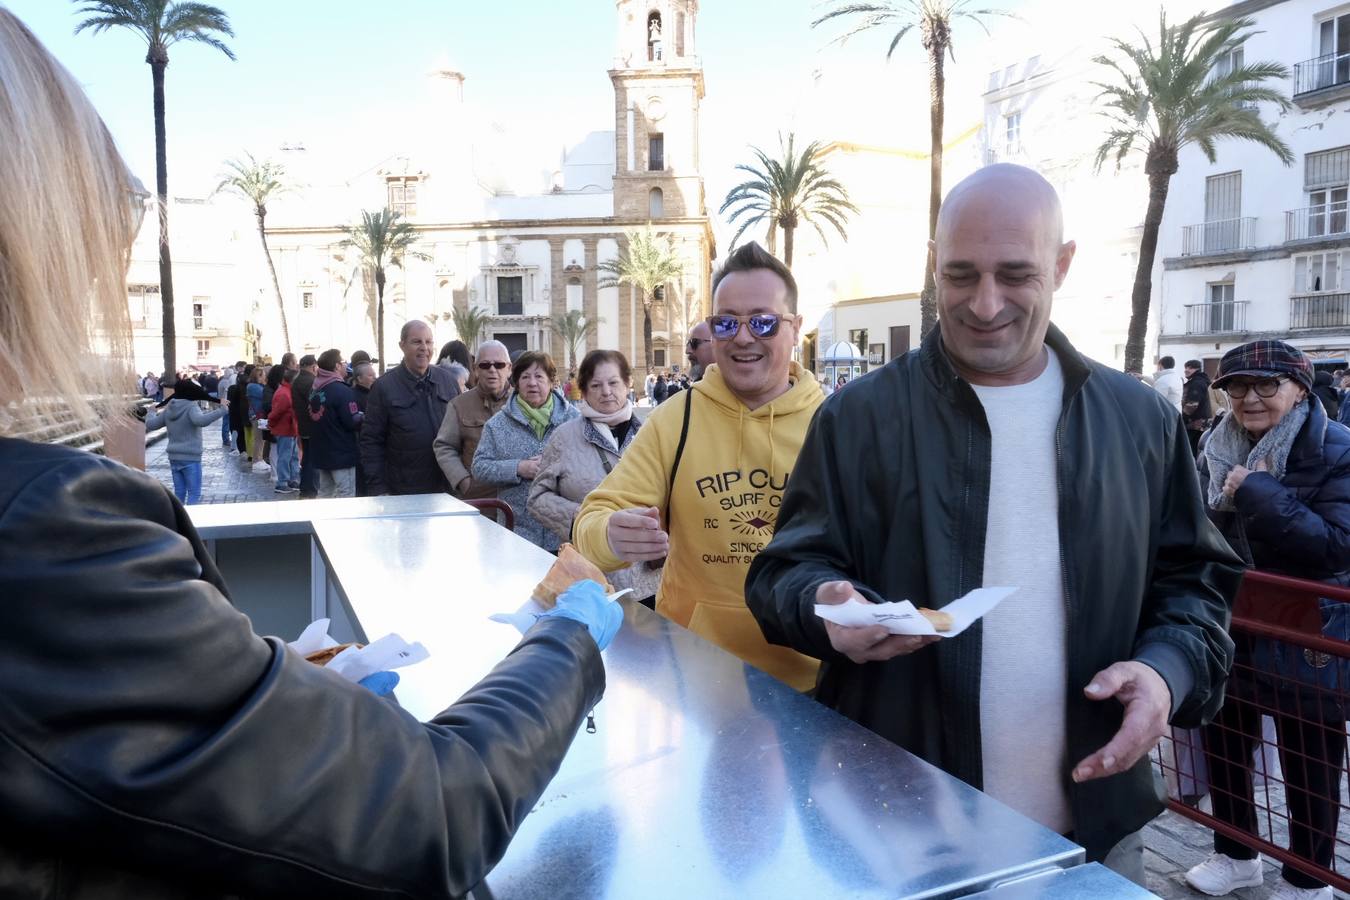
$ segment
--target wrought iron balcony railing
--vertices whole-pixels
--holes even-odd
[[[1255,247],[1256,221],[1255,217],[1240,217],[1198,224],[1183,227],[1183,256],[1241,250]]]
[[[1290,330],[1303,329],[1341,327],[1350,327],[1350,291],[1337,293],[1323,293],[1291,297],[1290,318]]]
[[[1350,234],[1350,218],[1347,214],[1347,201],[1328,203],[1286,212],[1286,241],[1302,240],[1323,237],[1333,237]]]
[[[1246,309],[1249,301],[1223,301],[1186,305],[1187,334],[1213,334],[1246,332]]]

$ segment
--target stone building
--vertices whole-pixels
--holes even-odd
[[[387,157],[361,173],[311,185],[269,210],[268,232],[296,352],[367,349],[375,356],[374,281],[344,242],[343,225],[358,221],[360,211],[389,207],[403,214],[418,231],[417,253],[387,271],[384,357],[396,360],[398,330],[409,318],[430,321],[440,343],[456,337],[451,310],[477,308],[489,316],[480,339],[495,338],[513,349],[548,349],[562,367],[567,351],[551,327],[552,318],[574,309],[600,324],[580,350],[617,347],[634,363],[636,384],[643,378],[643,299],[634,287],[600,288],[599,263],[617,258],[626,244],[625,232],[647,225],[672,236],[685,264],[685,279],[666,286],[652,306],[654,367],[680,365],[687,324],[707,312],[714,245],[700,168],[698,110],[704,94],[703,74],[695,45],[697,0],[619,0],[617,53],[608,72],[614,95],[613,131],[593,132],[565,150],[551,168],[538,152],[548,145],[523,121],[494,121],[465,101],[465,75],[443,60],[431,73],[427,115],[390,138]],[[306,163],[312,172],[322,169],[310,151]]]

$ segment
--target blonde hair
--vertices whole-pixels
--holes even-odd
[[[0,220],[0,393],[0,434],[17,434],[31,427],[33,417],[45,419],[66,410],[85,422],[116,415],[136,375],[131,368],[129,314],[125,278],[137,221],[133,179],[98,114],[74,78],[12,13],[0,6],[0,140]]]

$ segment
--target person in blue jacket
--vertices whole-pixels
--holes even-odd
[[[313,454],[313,463],[319,474],[319,497],[356,497],[356,469],[359,459],[358,435],[363,418],[355,394],[343,379],[344,368],[340,350],[330,348],[318,357],[318,372],[309,398],[309,415],[314,424],[311,435],[309,452]]]

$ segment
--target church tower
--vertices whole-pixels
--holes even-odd
[[[617,0],[618,42],[615,66],[609,73],[614,88],[616,160],[614,182],[614,216],[621,220],[685,219],[706,216],[699,155],[699,104],[704,95],[703,72],[694,46],[698,0]]]

